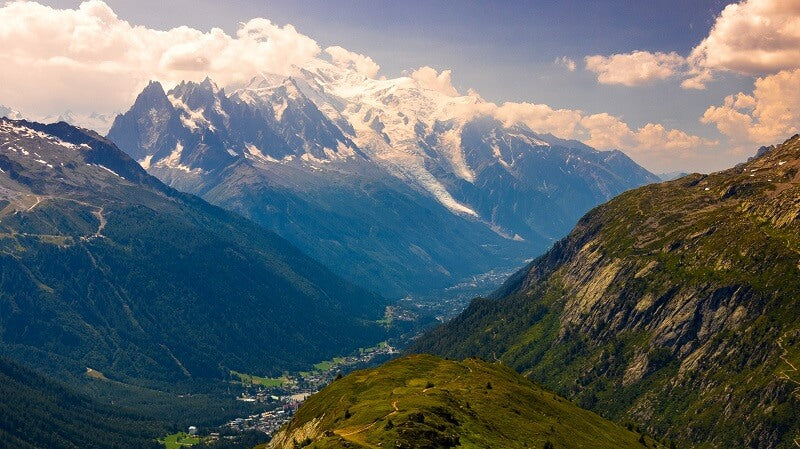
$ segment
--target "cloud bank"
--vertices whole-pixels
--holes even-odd
[[[754,84],[754,89],[751,95],[740,93],[726,97],[722,105],[709,107],[701,119],[703,123],[714,124],[721,133],[738,142],[748,142],[761,145],[776,143],[800,131],[800,68],[790,71],[782,71],[777,74],[757,79]]]
[[[292,25],[278,26],[265,19],[254,19],[242,24],[234,37],[217,28],[204,32],[184,26],[164,31],[133,25],[117,17],[113,10],[101,0],[91,0],[83,3],[76,9],[55,9],[33,2],[11,2],[0,8],[0,64],[3,68],[0,99],[24,110],[46,110],[54,104],[70,105],[73,109],[119,110],[131,102],[136,92],[152,78],[171,86],[183,80],[202,80],[207,74],[223,85],[243,81],[262,71],[285,74],[295,65],[303,65],[320,53],[320,48],[314,40],[297,32]]]
[[[450,96],[455,96],[459,94],[452,84],[452,70],[444,70],[439,73],[435,69],[428,66],[423,66],[411,73],[409,76],[424,88],[434,90]]]
[[[675,166],[675,158],[685,159],[691,157],[699,150],[714,147],[718,142],[701,138],[676,129],[668,129],[660,124],[648,123],[639,128],[633,129],[622,119],[607,113],[587,114],[580,110],[562,109],[554,109],[544,104],[518,103],[505,103],[492,113],[507,124],[523,123],[532,129],[542,133],[551,133],[561,138],[576,139],[598,149],[621,149],[639,162],[651,167]]]
[[[333,63],[341,67],[353,70],[369,78],[375,78],[380,70],[380,66],[370,57],[349,51],[339,46],[332,46],[325,49],[325,52],[330,55]]]
[[[747,0],[740,3],[728,5],[717,18],[707,37],[693,49],[687,60],[691,67],[690,77],[682,84],[688,88],[701,88],[713,78],[713,73],[717,71],[729,71],[749,75],[762,75],[800,68],[800,0]]]

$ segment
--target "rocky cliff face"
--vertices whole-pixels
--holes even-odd
[[[800,137],[796,136],[747,163],[713,175],[694,175],[628,192],[587,214],[568,237],[515,276],[490,300],[476,300],[459,318],[420,340],[414,350],[431,351],[452,356],[478,355],[498,358],[583,405],[615,419],[632,418],[655,432],[668,433],[679,439],[721,447],[792,447],[800,432],[800,403],[796,394],[800,377],[794,367],[800,366],[800,237]]]

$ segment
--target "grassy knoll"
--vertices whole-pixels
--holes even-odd
[[[306,401],[288,427],[275,436],[271,448],[292,448],[296,443],[311,448],[367,447],[440,448],[454,447],[475,448],[497,447],[510,448],[544,448],[549,443],[559,448],[642,448],[642,440],[651,448],[663,447],[650,438],[608,421],[567,401],[533,384],[505,366],[472,359],[461,362],[449,361],[426,355],[413,355],[392,361],[380,367],[356,372],[336,381]]]

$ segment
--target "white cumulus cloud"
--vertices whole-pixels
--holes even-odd
[[[720,132],[738,142],[750,142],[754,144],[774,144],[800,131],[800,69],[784,71],[757,79],[752,94],[740,93],[726,97],[722,105],[708,107],[701,120],[703,123],[714,124]]]
[[[682,78],[682,87],[689,89],[704,89],[717,72],[732,72],[753,76],[769,75],[785,70],[800,68],[800,0],[744,0],[725,7],[716,19],[707,36],[685,57],[673,52],[667,53],[642,51],[620,54],[587,56],[585,60],[587,70],[595,72],[599,83],[635,86],[676,77]]]
[[[353,70],[369,78],[375,78],[380,70],[380,66],[371,58],[367,56],[349,51],[339,46],[332,46],[325,49],[325,52],[329,54],[333,63],[339,66]]]
[[[714,71],[731,71],[748,75],[762,75],[776,73],[780,71],[800,68],[800,0],[746,0],[739,3],[728,5],[717,18],[707,37],[691,51],[689,58],[692,69],[691,77],[684,81],[683,86],[689,88],[704,88],[705,84],[712,79]]]
[[[658,52],[654,53],[643,51],[636,51],[626,54],[616,54],[608,56],[596,55],[585,57],[586,69],[595,73],[600,84],[619,84],[627,86],[637,86],[667,79],[677,74],[679,70],[685,63],[685,59],[675,52],[665,53]]]
[[[164,31],[133,25],[119,18],[109,6],[100,0],[88,0],[75,9],[56,9],[33,2],[14,1],[0,7],[0,64],[1,70],[0,99],[21,109],[54,112],[53,105],[66,105],[75,110],[121,110],[128,106],[137,92],[152,78],[169,85],[185,80],[200,80],[209,75],[222,85],[245,81],[259,72],[288,73],[293,65],[301,66],[319,54],[321,50],[314,40],[297,32],[292,25],[279,26],[265,19],[254,19],[240,25],[236,35],[232,36],[217,28],[204,32],[184,26]]]
[[[601,150],[617,149],[624,151],[640,163],[652,169],[682,167],[688,159],[703,159],[702,153],[714,148],[718,142],[702,138],[677,129],[669,129],[660,124],[648,123],[636,130],[619,117],[606,113],[588,114],[580,110],[566,109],[555,109],[545,104],[521,103],[505,103],[501,106],[487,103],[476,105],[482,113],[496,117],[507,125],[521,123],[540,133],[550,133],[560,138],[575,139]]]
[[[428,66],[423,66],[411,73],[410,77],[418,83],[422,87],[433,90],[452,96],[458,95],[457,91],[452,84],[452,70],[444,70],[438,73],[435,69]]]

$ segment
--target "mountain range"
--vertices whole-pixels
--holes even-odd
[[[4,105],[0,105],[0,117],[3,117],[15,120],[20,120],[25,119],[45,123],[65,122],[75,126],[91,130],[103,134],[107,133],[112,125],[117,114],[111,113],[100,113],[96,112],[88,113],[79,113],[68,110],[55,114],[30,115],[12,108]]]
[[[96,134],[62,123],[47,125],[0,118],[0,353],[48,372],[82,376],[89,368],[113,379],[132,383],[226,377],[229,369],[247,373],[274,374],[306,368],[312,364],[384,340],[386,330],[376,322],[383,318],[385,302],[380,297],[347,283],[273,233],[241,217],[165,186],[109,141]]]
[[[501,445],[505,447],[661,446],[667,439],[701,447],[789,448],[800,442],[800,322],[800,256],[800,136],[758,151],[756,156],[733,168],[709,175],[691,174],[654,185],[652,175],[618,152],[603,152],[481,115],[463,113],[482,100],[474,95],[456,97],[426,90],[411,80],[365,80],[321,67],[288,78],[265,75],[227,93],[208,79],[201,83],[185,82],[166,92],[159,83],[150,83],[129,112],[116,118],[108,138],[61,122],[50,125],[0,118],[0,355],[48,373],[74,378],[86,375],[129,388],[222,379],[231,371],[269,375],[306,369],[312,364],[384,340],[388,301],[368,289],[395,296],[423,292],[487,269],[512,266],[546,247],[584,211],[613,196],[584,215],[570,233],[487,297],[475,299],[461,315],[416,340],[408,351],[466,360],[460,363],[417,354],[339,379],[307,402],[270,447],[397,447],[420,448]],[[26,369],[0,358],[0,369],[20,402],[31,401],[34,418],[71,429],[63,447],[121,436],[128,425],[159,432],[165,423],[149,416],[115,410],[31,372],[32,383],[22,383]],[[21,411],[7,407],[0,409],[0,441],[26,448],[25,432],[9,433]],[[75,404],[88,412],[113,414],[105,433],[88,434]],[[39,413],[52,406],[55,416]]]
[[[612,420],[633,419],[651,432],[703,447],[794,448],[800,436],[800,379],[796,367],[800,366],[800,217],[800,136],[795,136],[780,145],[759,149],[759,156],[733,168],[709,175],[694,174],[627,192],[586,214],[568,236],[511,278],[489,298],[475,300],[460,316],[417,341],[409,351],[430,352],[450,357],[478,356],[506,363],[533,380]]]
[[[181,83],[167,92],[156,82],[147,86],[129,111],[117,117],[107,137],[163,182],[252,219],[273,230],[345,278],[392,298],[429,292],[494,269],[519,267],[527,257],[540,253],[565,234],[585,211],[625,190],[659,180],[619,151],[599,152],[579,142],[538,134],[522,125],[509,125],[480,112],[484,101],[475,94],[460,96],[429,89],[409,77],[376,80],[320,60],[288,77],[263,74],[242,85],[221,89],[211,80]]]

